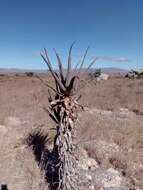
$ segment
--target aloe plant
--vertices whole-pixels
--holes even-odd
[[[55,123],[56,129],[56,134],[54,139],[53,148],[54,157],[55,161],[53,161],[54,172],[57,177],[53,181],[51,185],[50,184],[51,189],[66,190],[79,189],[78,184],[78,180],[77,174],[78,176],[77,165],[75,155],[76,151],[76,147],[74,143],[76,127],[77,115],[78,110],[83,108],[78,102],[81,95],[77,96],[78,94],[80,80],[80,75],[84,66],[85,59],[87,55],[89,47],[87,48],[79,66],[74,69],[72,67],[72,50],[74,43],[70,47],[69,51],[67,68],[65,73],[61,59],[58,53],[54,49],[57,60],[58,66],[58,72],[54,70],[53,66],[48,56],[47,50],[45,48],[43,53],[41,53],[42,58],[47,65],[50,72],[55,82],[55,87],[45,84],[49,87],[48,93],[49,91],[49,99],[50,107],[45,109],[49,114],[49,115]],[[96,62],[97,58],[96,58],[88,65],[87,70]],[[56,95],[51,96],[51,89]]]

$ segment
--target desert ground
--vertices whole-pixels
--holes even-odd
[[[95,81],[92,81],[79,91],[82,96],[79,103],[84,106],[84,110],[79,110],[79,114],[77,124],[77,143],[80,147],[79,158],[79,163],[82,169],[87,173],[87,177],[91,184],[84,189],[101,190],[143,190],[143,79],[130,79],[114,75],[107,80],[99,81],[95,84]],[[0,184],[6,184],[9,190],[43,190],[48,188],[44,178],[44,174],[40,169],[36,161],[31,148],[27,144],[25,140],[32,131],[41,129],[44,133],[48,134],[48,138],[47,147],[50,147],[55,133],[50,129],[54,127],[54,123],[50,119],[48,115],[43,108],[48,106],[48,98],[47,89],[39,79],[35,76],[28,76],[24,74],[5,74],[0,76]],[[46,82],[53,84],[50,75],[41,74],[40,77]]]

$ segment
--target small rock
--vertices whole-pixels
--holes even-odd
[[[91,170],[92,171],[98,168],[99,168],[99,166],[95,159],[89,157],[86,151],[84,149],[82,150],[81,151],[81,156],[79,160],[79,164],[78,162],[79,167],[83,169],[84,170]]]
[[[7,133],[7,129],[6,126],[2,125],[0,125],[0,134],[4,135],[5,134]]]
[[[92,180],[92,176],[86,173],[85,176],[90,182]]]
[[[109,172],[119,175],[119,172],[116,170],[112,168],[110,168],[106,171]]]
[[[118,115],[119,113],[119,117],[124,118],[126,118],[134,116],[135,114],[127,109],[128,108],[120,108]]]
[[[94,185],[92,183],[89,187],[89,190],[95,190]]]

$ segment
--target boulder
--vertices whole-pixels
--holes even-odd
[[[102,169],[98,170],[95,172],[94,171],[93,177],[94,185],[97,186],[101,187],[106,190],[125,190],[127,189],[127,185],[124,178],[121,175],[118,171],[112,168],[110,168],[106,170]]]
[[[102,73],[101,74],[97,79],[98,81],[101,80],[108,80],[109,76],[108,74]]]

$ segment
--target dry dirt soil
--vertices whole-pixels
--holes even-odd
[[[106,81],[99,81],[95,86],[95,82],[91,82],[86,85],[87,86],[79,91],[82,95],[80,102],[85,108],[85,111],[80,111],[77,126],[77,142],[87,153],[89,158],[94,159],[98,165],[98,169],[91,170],[94,189],[123,190],[142,190],[143,188],[143,79],[126,79],[122,77],[112,77]],[[36,76],[30,77],[23,75],[0,75],[0,184],[7,184],[9,190],[43,190],[47,188],[43,174],[40,170],[31,149],[27,145],[24,140],[32,130],[39,128],[49,134],[49,146],[53,139],[54,133],[50,130],[54,125],[49,118],[48,114],[44,110],[43,108],[48,106],[48,96],[47,89]],[[125,188],[121,187],[119,183],[110,185],[102,181],[103,175],[101,175],[101,179],[97,180],[96,176],[100,177],[101,171],[107,171],[113,168],[128,183]],[[53,83],[50,76],[41,75],[41,78],[51,84]]]

